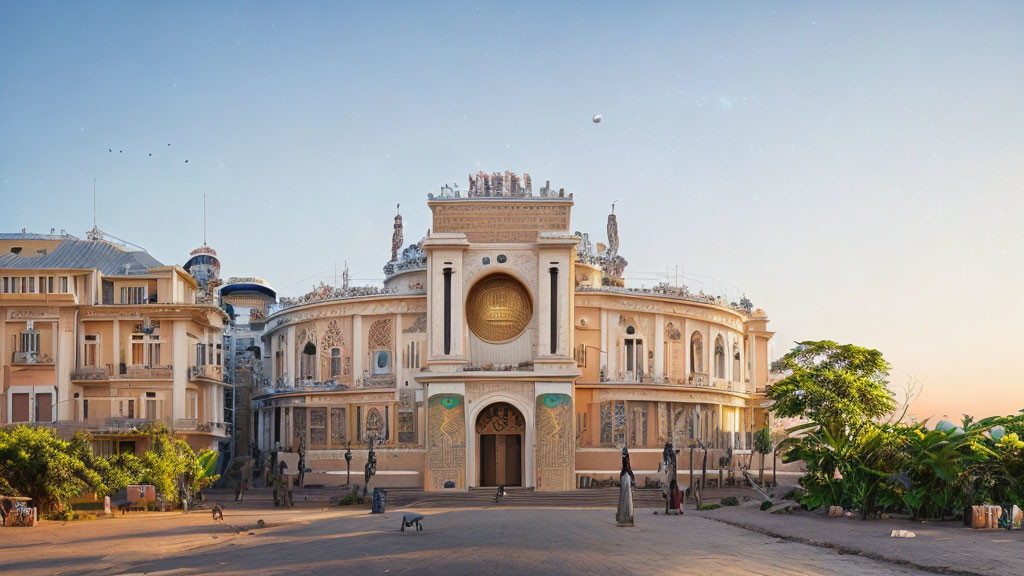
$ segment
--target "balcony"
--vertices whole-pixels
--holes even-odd
[[[189,381],[194,381],[200,379],[212,380],[220,382],[223,380],[222,367],[219,365],[210,364],[206,365],[202,365],[189,367],[188,375]]]
[[[397,380],[395,374],[385,375],[365,375],[356,379],[355,385],[349,385],[332,380],[326,381],[318,381],[308,378],[293,380],[285,378],[278,378],[274,383],[264,378],[262,394],[277,394],[295,392],[345,391],[350,390],[395,388],[397,384]]]
[[[668,386],[715,390],[744,393],[752,393],[749,383],[735,382],[717,378],[711,379],[707,373],[701,372],[689,373],[688,378],[673,378],[657,377],[647,374],[641,374],[635,377],[630,374],[619,373],[610,377],[603,374],[599,383],[605,384],[626,385],[639,385],[648,384],[660,386]]]
[[[153,367],[138,365],[120,365],[119,369],[115,371],[113,365],[80,368],[71,372],[71,380],[80,382],[118,380],[173,380],[173,368],[169,366],[161,366]]]
[[[84,367],[71,372],[71,381],[106,381],[110,379],[110,371],[109,367]]]
[[[52,366],[54,363],[54,359],[48,353],[28,352],[14,352],[12,355],[12,365],[20,366],[35,365],[48,365]]]
[[[87,421],[73,420],[63,420],[51,423],[37,423],[38,426],[54,427],[62,437],[70,437],[79,431],[88,431],[95,434],[139,434],[150,427],[165,426],[173,433],[192,432],[200,432],[209,433],[220,436],[230,435],[230,424],[219,422],[201,422],[196,419],[143,419],[115,417],[100,419],[91,418]]]

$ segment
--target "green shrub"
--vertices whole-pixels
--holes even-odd
[[[712,510],[720,508],[721,506],[720,504],[712,503],[713,504],[708,504],[700,506],[700,510]]]
[[[727,496],[720,500],[721,505],[726,506],[738,506],[740,501],[734,496]]]
[[[760,508],[761,511],[765,511],[769,509],[773,506],[773,504],[770,500],[766,500],[761,503]]]

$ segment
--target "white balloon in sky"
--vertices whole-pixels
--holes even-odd
[[[597,124],[601,122],[602,120],[602,115],[600,114],[595,114],[592,119],[593,123]]]

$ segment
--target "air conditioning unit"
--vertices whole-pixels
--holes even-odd
[[[38,352],[16,352],[14,358],[15,363],[28,364],[33,364],[38,362]]]

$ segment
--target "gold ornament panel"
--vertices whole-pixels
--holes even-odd
[[[509,342],[517,337],[526,329],[533,315],[532,301],[526,288],[517,280],[506,274],[499,273],[488,276],[478,282],[470,289],[467,301],[467,321],[472,332],[483,341],[494,344]]]

